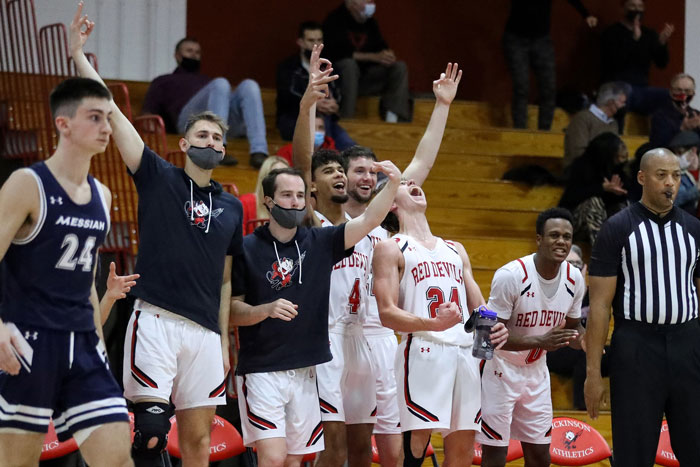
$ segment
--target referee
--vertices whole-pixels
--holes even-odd
[[[700,466],[700,452],[697,443],[700,438],[700,326],[698,320],[698,289],[700,273],[696,267],[700,242],[700,221],[672,204],[680,185],[681,173],[677,156],[665,149],[653,149],[642,156],[638,180],[644,189],[641,200],[613,216],[603,225],[593,249],[590,267],[590,310],[586,334],[587,354],[587,375],[584,390],[589,416],[596,419],[603,390],[600,368],[603,347],[607,338],[610,308],[615,319],[610,358],[610,377],[614,460],[616,467],[640,467],[653,466],[664,413],[668,421],[672,447],[682,466]]]

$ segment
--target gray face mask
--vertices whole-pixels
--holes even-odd
[[[306,216],[306,208],[299,209],[285,208],[280,207],[273,199],[274,206],[270,209],[270,213],[273,219],[283,228],[290,229],[301,226]]]
[[[221,152],[217,151],[211,147],[197,147],[192,145],[187,149],[187,154],[195,165],[205,170],[210,170],[219,165],[224,155],[223,151]]]

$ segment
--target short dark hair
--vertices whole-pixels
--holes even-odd
[[[567,209],[559,207],[553,207],[555,208],[550,208],[540,213],[537,218],[536,223],[536,233],[539,235],[544,235],[544,227],[547,220],[554,219],[563,219],[569,221],[573,227],[573,218],[571,212]]]
[[[199,41],[193,37],[191,37],[187,36],[179,40],[176,44],[175,49],[175,53],[178,53],[181,45],[186,42],[190,42],[199,43]]]
[[[186,121],[185,130],[185,134],[199,121],[203,120],[211,122],[217,125],[221,128],[225,143],[228,126],[224,120],[216,114],[208,110],[204,111],[190,115]]]
[[[347,148],[341,153],[343,160],[343,169],[347,172],[349,167],[350,161],[361,158],[365,158],[370,159],[377,162],[378,160],[374,152],[370,148],[358,145],[354,145],[348,148]]]
[[[319,149],[313,153],[311,163],[311,176],[313,181],[315,172],[318,168],[326,165],[333,162],[337,162],[345,171],[344,161],[343,158],[337,150],[331,149]]]
[[[277,187],[277,179],[278,175],[282,174],[286,174],[300,177],[304,182],[304,190],[306,194],[307,189],[306,182],[304,179],[302,172],[298,169],[291,167],[286,167],[272,170],[262,181],[263,195],[268,197],[273,198]]]
[[[96,98],[100,99],[111,100],[112,96],[109,90],[103,85],[97,81],[87,78],[78,77],[66,79],[56,86],[52,91],[49,97],[51,114],[54,119],[61,114],[72,118],[81,102],[85,98]]]
[[[304,21],[300,23],[298,30],[298,37],[303,39],[305,31],[310,30],[322,30],[322,26],[319,22],[315,21]]]

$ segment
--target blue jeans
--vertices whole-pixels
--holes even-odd
[[[248,79],[241,82],[236,88],[232,90],[228,80],[222,77],[214,79],[196,93],[181,110],[177,124],[179,133],[184,133],[186,122],[190,115],[207,110],[211,111],[227,122],[229,129],[226,138],[247,136],[250,148],[249,152],[269,154],[266,138],[266,130],[260,88],[255,81]]]

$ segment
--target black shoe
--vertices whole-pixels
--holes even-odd
[[[260,169],[261,166],[268,156],[267,154],[259,152],[255,152],[257,153],[251,153],[250,156],[250,160],[249,162],[250,166],[256,169]]]
[[[221,165],[226,166],[235,166],[239,163],[238,159],[231,155],[227,154],[226,153],[220,163]]]

